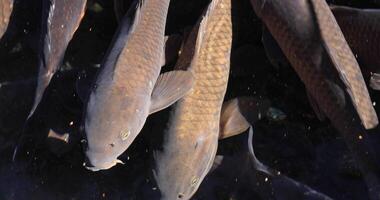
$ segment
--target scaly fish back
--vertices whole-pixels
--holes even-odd
[[[150,94],[161,69],[160,63],[161,55],[163,52],[165,27],[167,14],[170,0],[142,0],[138,6],[132,27],[129,34],[127,43],[122,51],[118,61],[117,60],[114,76],[114,81],[120,87],[129,89],[125,90],[126,94],[131,96],[137,94]]]
[[[291,7],[285,4],[289,1],[284,2],[277,0],[266,1],[256,0],[251,0],[256,12],[261,16],[268,28],[280,45],[281,48],[305,85],[307,89],[316,100],[323,111],[337,128],[341,131],[345,129],[343,124],[351,122],[355,117],[350,109],[345,108],[340,98],[335,89],[341,85],[348,87],[347,91],[353,97],[352,102],[353,106],[357,109],[366,128],[374,127],[377,121],[377,117],[375,113],[360,71],[357,64],[352,54],[343,55],[346,51],[350,51],[347,46],[343,45],[344,38],[337,39],[339,42],[330,39],[333,44],[337,43],[337,48],[333,53],[330,47],[329,55],[326,49],[326,45],[322,45],[323,40],[319,34],[322,28],[316,23],[314,14],[308,0],[295,0]],[[335,71],[341,70],[340,77],[332,77]],[[342,63],[349,62],[352,58],[354,63],[348,64],[349,66],[342,67]],[[336,54],[335,58],[331,58],[331,53]],[[345,104],[352,103],[343,99]],[[323,29],[327,33],[327,25]],[[331,25],[330,29],[335,29],[336,27]],[[338,67],[332,66],[338,64]],[[328,62],[326,64],[320,62]]]
[[[186,190],[194,189],[193,194],[196,190],[211,167],[216,154],[219,132],[219,123],[221,108],[227,86],[230,62],[230,54],[232,39],[231,4],[231,0],[213,0],[209,6],[207,11],[200,25],[196,42],[194,57],[188,70],[192,70],[195,80],[194,85],[191,91],[182,99],[178,101],[170,118],[169,127],[165,137],[164,148],[164,152],[156,155],[157,170],[156,177],[160,190],[167,188],[168,190],[172,186]],[[190,198],[190,196],[186,196],[185,199]],[[171,199],[169,196],[164,199]],[[172,188],[173,192],[177,189]]]
[[[377,9],[357,9],[348,7],[338,6],[332,6],[331,9],[346,39],[353,52],[357,57],[359,62],[363,64],[362,71],[364,72],[363,68],[369,68],[373,72],[379,72],[380,60],[378,57],[378,52],[380,52],[380,11]]]
[[[44,9],[48,10],[47,16],[44,16],[42,20],[47,20],[43,24],[43,48],[40,56],[37,88],[34,103],[28,118],[33,114],[42,98],[44,92],[54,74],[59,68],[64,56],[67,47],[79,25],[84,15],[87,0],[52,0],[48,1],[44,1]]]
[[[315,17],[308,0],[251,0],[253,6],[256,12],[263,20],[265,24],[279,44],[282,50],[305,85],[306,89],[316,101],[323,112],[329,118],[333,125],[342,135],[345,141],[359,165],[369,187],[378,186],[378,180],[377,178],[380,173],[375,157],[370,146],[366,132],[357,114],[354,109],[354,103],[345,98],[344,90],[340,87],[344,85],[341,79],[335,71],[340,69],[333,68],[335,63],[331,61],[331,55],[329,55],[324,44],[321,44],[322,40],[319,28],[315,21]],[[350,80],[361,82],[361,74],[356,74],[357,78]],[[368,95],[366,88],[363,92],[365,93],[364,97]],[[340,54],[343,52],[338,50],[334,53]],[[350,73],[361,73],[356,71],[350,71]],[[336,58],[340,62],[344,62],[339,60],[344,58]],[[363,102],[368,104],[368,99]],[[354,68],[357,64],[351,64]],[[327,3],[321,0],[320,2]],[[369,122],[376,122],[374,120]]]
[[[220,112],[226,90],[229,72],[230,52],[232,37],[231,12],[231,4],[230,0],[213,1],[217,7],[204,18],[208,18],[206,23],[202,22],[198,35],[197,40],[194,57],[190,67],[189,68],[194,74],[195,81],[194,86],[190,92],[178,103],[178,107],[182,107],[185,114],[180,114],[176,126],[175,132],[183,130],[188,130],[185,132],[200,134],[207,134],[200,131],[206,127],[213,132],[218,133]]]

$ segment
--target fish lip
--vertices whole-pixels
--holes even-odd
[[[113,165],[106,167],[102,167],[90,166],[86,166],[86,163],[83,163],[85,168],[88,170],[95,172],[102,170],[106,170],[111,168],[115,165]]]
[[[124,165],[125,163],[122,161],[118,159],[115,160],[110,163],[110,164],[103,167],[98,167],[91,164],[92,163],[87,161],[89,161],[87,157],[85,161],[83,164],[83,165],[86,169],[94,172],[102,170],[106,170],[111,168],[118,164],[120,164]]]
[[[91,167],[85,166],[86,169],[94,172],[102,170],[102,169],[94,167]]]

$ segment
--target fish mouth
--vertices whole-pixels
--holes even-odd
[[[106,170],[104,169],[102,169],[94,167],[85,166],[86,169],[91,171],[94,172],[102,170]]]
[[[123,164],[124,166],[124,162],[120,161],[122,160],[117,159],[105,164],[99,165],[101,166],[96,166],[92,165],[90,161],[89,161],[87,157],[85,161],[83,164],[83,165],[86,169],[94,172],[102,170],[106,170],[109,169],[118,164]]]

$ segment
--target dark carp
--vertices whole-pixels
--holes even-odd
[[[379,198],[379,167],[369,141],[366,130],[377,126],[378,119],[370,98],[358,64],[341,31],[329,7],[325,1],[315,0],[293,0],[289,1],[271,0],[251,0],[255,12],[260,17],[290,63],[304,83],[313,106],[320,115],[325,115],[342,135],[360,167],[373,199]]]
[[[358,60],[362,65],[363,74],[366,78],[370,78],[370,84],[371,88],[378,90],[380,89],[380,80],[379,76],[380,72],[380,59],[378,59],[378,53],[380,49],[380,11],[377,9],[360,9],[341,6],[331,6],[331,9],[347,41],[353,52],[356,56]]]
[[[62,61],[67,47],[78,27],[84,15],[87,0],[43,0],[43,7],[41,41],[42,49],[40,50],[38,79],[37,84],[36,93],[33,106],[29,114],[28,119],[33,114],[41,100],[45,90],[56,71],[58,70]]]

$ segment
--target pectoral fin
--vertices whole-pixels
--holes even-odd
[[[243,132],[249,128],[249,124],[242,114],[239,108],[238,103],[238,99],[234,99],[224,103],[222,109],[220,120],[220,130],[219,139],[222,139],[237,135]]]
[[[178,70],[176,71],[172,71],[164,73],[160,75],[157,81],[154,89],[152,93],[151,101],[150,114],[151,114],[166,108],[181,98],[192,88],[194,81],[193,77],[192,72],[188,71],[182,71]]]
[[[249,128],[250,124],[253,124],[264,116],[269,107],[269,101],[265,99],[259,99],[251,97],[239,97],[226,102],[223,104],[221,113],[220,122],[220,132],[219,139],[222,139],[237,135],[245,131]]]

